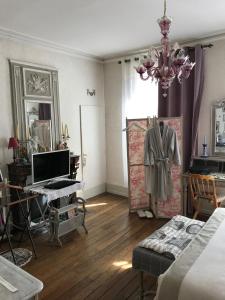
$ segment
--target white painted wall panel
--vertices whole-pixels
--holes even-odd
[[[78,58],[48,50],[40,47],[36,47],[6,39],[0,39],[0,164],[4,166],[7,163],[12,162],[12,150],[7,149],[8,138],[13,134],[11,101],[10,80],[8,58],[23,61],[55,67],[58,71],[59,79],[59,91],[61,118],[63,122],[68,124],[69,132],[71,138],[69,142],[70,150],[77,154],[80,154],[80,131],[79,108],[79,104],[90,105],[104,105],[104,89],[103,84],[104,80],[103,73],[103,66],[101,63],[85,59]],[[87,88],[91,89],[96,88],[96,96],[88,96],[86,90]]]

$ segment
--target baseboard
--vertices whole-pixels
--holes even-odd
[[[126,197],[128,197],[128,188],[107,183],[106,186],[106,191],[110,193]]]
[[[86,190],[83,190],[82,195],[82,196],[84,199],[88,199],[96,196],[105,192],[106,192],[106,184],[104,183],[102,184],[97,186]],[[81,193],[78,194],[81,195]]]

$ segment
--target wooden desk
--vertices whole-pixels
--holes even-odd
[[[22,187],[24,187],[32,183],[27,180],[31,174],[31,165],[30,163],[24,164],[10,163],[9,165],[8,163],[8,172],[9,182],[14,185],[18,185]],[[70,176],[68,176],[72,179],[76,179],[77,169],[78,171],[79,165],[79,155],[74,155],[70,156]],[[23,218],[17,209],[13,210],[13,223],[19,226],[21,225],[22,221]],[[34,204],[31,208],[31,220],[33,220],[37,219],[41,217],[40,213],[39,208],[38,206]],[[42,210],[44,210],[46,206],[46,201],[43,199],[39,199],[39,205]],[[13,200],[17,199],[17,193],[12,189],[10,191],[12,201]]]
[[[53,190],[55,189],[48,189],[43,186],[37,186],[26,188],[33,193],[38,194],[45,195],[47,202],[47,206],[49,209],[49,218],[50,236],[49,241],[53,242],[56,241],[61,247],[62,245],[60,237],[76,229],[80,226],[82,226],[87,234],[88,232],[85,225],[85,217],[86,213],[85,204],[85,200],[81,198],[76,196],[76,192],[84,187],[84,182],[82,181],[64,188]],[[70,204],[69,203],[65,206],[60,208],[56,208],[51,205],[52,202],[63,197],[68,197]],[[64,219],[62,216],[70,212],[74,212],[72,216],[71,215]],[[78,207],[81,203],[82,209]],[[45,214],[43,211],[43,218]],[[59,182],[61,179],[58,179]]]
[[[188,172],[189,173],[185,173],[182,175],[183,189],[183,212],[185,216],[192,214],[189,209],[188,204],[191,203],[191,199],[189,199],[188,187],[189,183],[189,176],[192,174]],[[225,194],[225,173],[210,173],[211,176],[212,174],[215,178],[215,180],[216,188],[223,189]],[[206,215],[210,215],[211,214],[210,212],[203,209],[203,210]]]

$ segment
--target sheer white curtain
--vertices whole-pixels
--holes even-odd
[[[130,62],[125,63],[124,61],[122,64],[122,123],[122,127],[125,128],[126,126],[126,118],[145,118],[155,116],[158,114],[158,85],[150,80],[145,81],[141,80],[134,67],[138,65],[138,62],[134,60],[134,57],[130,57]],[[124,181],[125,186],[128,184],[127,163],[126,135],[126,133],[123,133],[122,138],[123,159]]]

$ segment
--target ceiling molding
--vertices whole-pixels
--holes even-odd
[[[107,58],[100,57],[80,50],[67,47],[63,45],[42,39],[32,36],[24,34],[1,27],[0,28],[0,38],[3,38],[11,40],[28,44],[32,46],[40,47],[48,50],[64,54],[78,58],[84,59],[100,63],[108,63],[113,62],[127,58],[136,55],[145,55],[148,51],[148,49],[142,49],[130,51],[125,53],[123,52],[118,54],[118,55]],[[213,35],[207,36],[203,36],[197,39],[184,40],[178,41],[180,45],[184,46],[191,45],[198,43],[207,43],[214,42],[225,39],[225,32],[221,32]],[[160,44],[153,45],[153,47],[159,48]],[[171,40],[171,45],[173,42]]]
[[[59,44],[49,41],[32,36],[24,34],[1,27],[0,28],[0,38],[5,38],[7,39],[21,42],[26,43],[32,46],[36,46],[40,47],[56,52],[72,56],[79,58],[93,61],[98,62],[103,62],[102,58],[83,51],[67,47],[63,45]]]
[[[16,60],[14,59],[8,58],[9,62],[14,64],[21,65],[27,67],[31,67],[40,68],[44,69],[43,68],[50,71],[58,71],[58,69],[53,66],[38,64],[27,61]]]
[[[213,35],[207,36],[203,36],[197,39],[194,39],[177,41],[182,47],[187,46],[192,46],[195,44],[201,43],[202,44],[207,43],[211,43],[222,40],[225,40],[225,32],[221,32],[223,33],[218,33]],[[132,56],[139,55],[145,55],[148,53],[150,46],[148,49],[142,49],[125,53],[121,53],[116,56],[105,59],[104,60],[105,65],[107,63],[116,62],[119,60],[123,60],[127,58],[131,58]],[[161,48],[160,47],[162,46],[159,44],[155,44],[150,47]],[[171,44],[175,43],[173,42],[175,41],[171,41]]]

